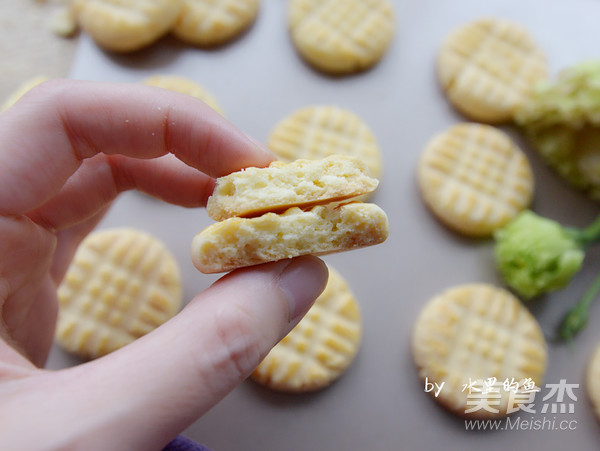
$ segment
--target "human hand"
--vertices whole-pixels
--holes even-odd
[[[0,116],[0,449],[53,449],[67,447],[92,449],[158,449],[214,405],[246,377],[279,339],[294,327],[324,287],[328,274],[323,262],[312,256],[234,271],[194,298],[182,312],[148,335],[100,359],[59,371],[42,370],[53,340],[57,309],[56,289],[66,271],[77,245],[102,217],[112,200],[122,191],[136,188],[165,200],[188,207],[204,206],[214,186],[214,178],[248,166],[266,166],[273,156],[197,99],[145,86],[66,81],[52,81],[40,85]]]

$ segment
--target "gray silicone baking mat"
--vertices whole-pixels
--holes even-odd
[[[437,49],[444,36],[457,25],[485,15],[515,20],[529,29],[548,57],[552,73],[582,60],[600,56],[600,1],[395,0],[396,33],[388,52],[375,68],[359,75],[339,78],[326,77],[307,66],[296,54],[287,32],[285,0],[263,0],[257,21],[247,33],[230,45],[211,51],[195,49],[168,38],[137,54],[117,56],[102,52],[84,35],[70,74],[71,78],[106,81],[137,82],[154,73],[184,75],[198,82],[215,95],[232,123],[263,142],[274,125],[299,107],[316,104],[336,105],[354,111],[370,126],[381,147],[385,164],[379,191],[373,199],[389,213],[391,236],[384,245],[325,258],[348,280],[363,309],[364,341],[356,361],[340,380],[321,392],[299,396],[275,394],[247,381],[186,431],[187,435],[217,450],[327,450],[362,449],[375,450],[562,449],[595,450],[600,439],[600,429],[585,395],[584,375],[588,357],[600,339],[600,305],[593,309],[589,326],[577,339],[574,347],[550,345],[546,383],[579,384],[574,393],[578,400],[563,399],[574,405],[573,414],[542,414],[543,404],[557,402],[536,397],[535,414],[521,412],[519,430],[467,432],[463,421],[438,408],[417,377],[410,355],[410,336],[416,316],[428,298],[451,286],[468,282],[500,283],[493,266],[491,241],[463,239],[441,227],[423,205],[416,189],[415,168],[422,147],[434,134],[464,119],[449,106],[438,86],[434,68]],[[190,263],[189,248],[193,236],[210,222],[204,211],[173,207],[132,191],[120,197],[99,227],[132,226],[147,230],[164,240],[176,255],[182,267],[186,300],[209,285],[216,277],[199,274]],[[572,225],[583,226],[592,220],[599,208],[562,183],[516,135],[534,166],[536,184],[535,211]],[[600,252],[590,251],[586,267],[565,290],[530,306],[544,329],[550,331],[564,310],[579,297],[600,267]],[[53,350],[48,367],[59,368],[76,362],[57,348]],[[536,430],[525,421],[539,424],[546,419],[557,427]]]

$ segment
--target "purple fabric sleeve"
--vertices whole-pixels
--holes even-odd
[[[177,437],[167,444],[163,451],[211,451],[210,449],[187,438],[181,435],[177,436]]]

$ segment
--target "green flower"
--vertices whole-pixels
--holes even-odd
[[[536,86],[529,100],[515,113],[515,121],[529,138],[534,147],[559,174],[577,188],[587,191],[593,198],[600,199],[600,61],[587,61],[562,71],[554,82],[545,82]]]
[[[555,221],[540,216],[530,211],[525,211],[503,228],[497,231],[494,236],[496,241],[495,256],[498,269],[508,286],[525,299],[530,299],[536,296],[563,288],[581,268],[585,255],[585,247],[600,238],[600,217],[589,227],[583,230],[567,228]]]

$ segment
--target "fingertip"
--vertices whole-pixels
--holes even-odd
[[[213,287],[219,286],[234,279],[238,283],[247,283],[244,278],[248,277],[255,281],[265,276],[272,279],[276,288],[283,296],[287,310],[287,323],[295,324],[308,311],[316,299],[324,291],[328,278],[328,267],[320,258],[311,255],[297,257],[234,270],[220,279]]]
[[[328,269],[325,263],[320,259],[314,256],[303,256],[291,260],[282,270],[279,277],[278,283],[288,302],[289,310],[289,322],[294,322],[306,312],[325,288],[328,278]]]

